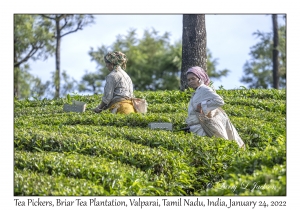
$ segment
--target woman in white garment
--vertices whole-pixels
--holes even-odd
[[[204,70],[200,66],[196,66],[188,69],[186,73],[187,77],[188,85],[195,90],[190,100],[188,108],[188,116],[186,122],[189,127],[189,131],[194,133],[200,136],[214,136],[224,138],[230,140],[235,140],[239,146],[245,148],[244,142],[240,137],[237,131],[230,121],[226,113],[221,108],[224,104],[224,100],[209,86],[210,80],[208,76]],[[200,122],[199,116],[211,118],[214,115],[215,122],[207,126],[205,120]]]

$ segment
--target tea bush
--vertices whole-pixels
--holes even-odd
[[[147,114],[114,115],[106,111],[99,114],[94,113],[89,109],[98,105],[101,99],[101,95],[90,96],[72,95],[54,100],[14,100],[14,195],[103,195],[138,196],[149,195],[153,196],[190,195],[286,195],[286,90],[240,89],[237,90],[217,90],[225,102],[223,108],[227,113],[247,146],[245,151],[239,148],[235,142],[213,137],[202,137],[189,133],[185,133],[179,129],[186,126],[187,108],[192,92],[188,90],[183,92],[179,91],[155,91],[135,92],[136,97],[145,98],[149,104]],[[87,103],[87,110],[83,113],[63,112],[63,104],[72,103],[73,99]],[[152,130],[147,127],[150,122],[169,122],[173,124],[173,131],[159,130]]]

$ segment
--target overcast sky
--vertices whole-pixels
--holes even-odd
[[[96,62],[92,61],[88,53],[91,47],[95,49],[103,45],[110,46],[116,39],[117,35],[127,35],[128,30],[132,28],[136,29],[140,39],[145,30],[153,28],[162,35],[166,32],[170,33],[171,43],[182,39],[182,14],[170,15],[99,15],[95,14],[95,23],[85,27],[83,30],[68,35],[62,38],[61,49],[61,70],[66,70],[68,74],[79,82],[86,70],[91,72],[96,70]],[[243,72],[243,66],[249,58],[250,47],[259,42],[259,39],[252,34],[257,31],[268,32],[272,32],[272,22],[271,15],[267,14],[235,15],[206,14],[207,48],[211,51],[213,58],[218,59],[217,70],[229,69],[230,73],[227,77],[223,77],[219,80],[213,79],[214,85],[217,89],[221,84],[226,89],[232,89],[247,85],[240,82]],[[50,80],[51,74],[55,69],[55,59],[54,56],[45,61],[30,61],[31,73],[36,76],[40,77],[43,81]],[[284,20],[280,14],[278,17],[279,24],[284,24]]]

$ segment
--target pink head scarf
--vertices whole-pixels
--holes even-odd
[[[202,68],[198,66],[194,66],[194,67],[189,68],[187,72],[186,71],[186,76],[188,73],[192,73],[197,77],[202,80],[203,80],[204,84],[208,86],[210,82],[210,80],[207,74]]]

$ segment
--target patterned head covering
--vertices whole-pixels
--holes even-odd
[[[116,52],[111,52],[107,53],[104,57],[105,62],[108,62],[113,64],[114,68],[118,66],[122,66],[121,67],[124,71],[126,68],[126,66],[127,58],[125,54],[119,51],[114,51]]]
[[[189,68],[187,72],[186,71],[186,76],[188,73],[192,73],[197,77],[202,80],[203,80],[204,84],[208,86],[210,82],[210,80],[207,74],[202,68],[198,66],[194,66],[194,67]]]

